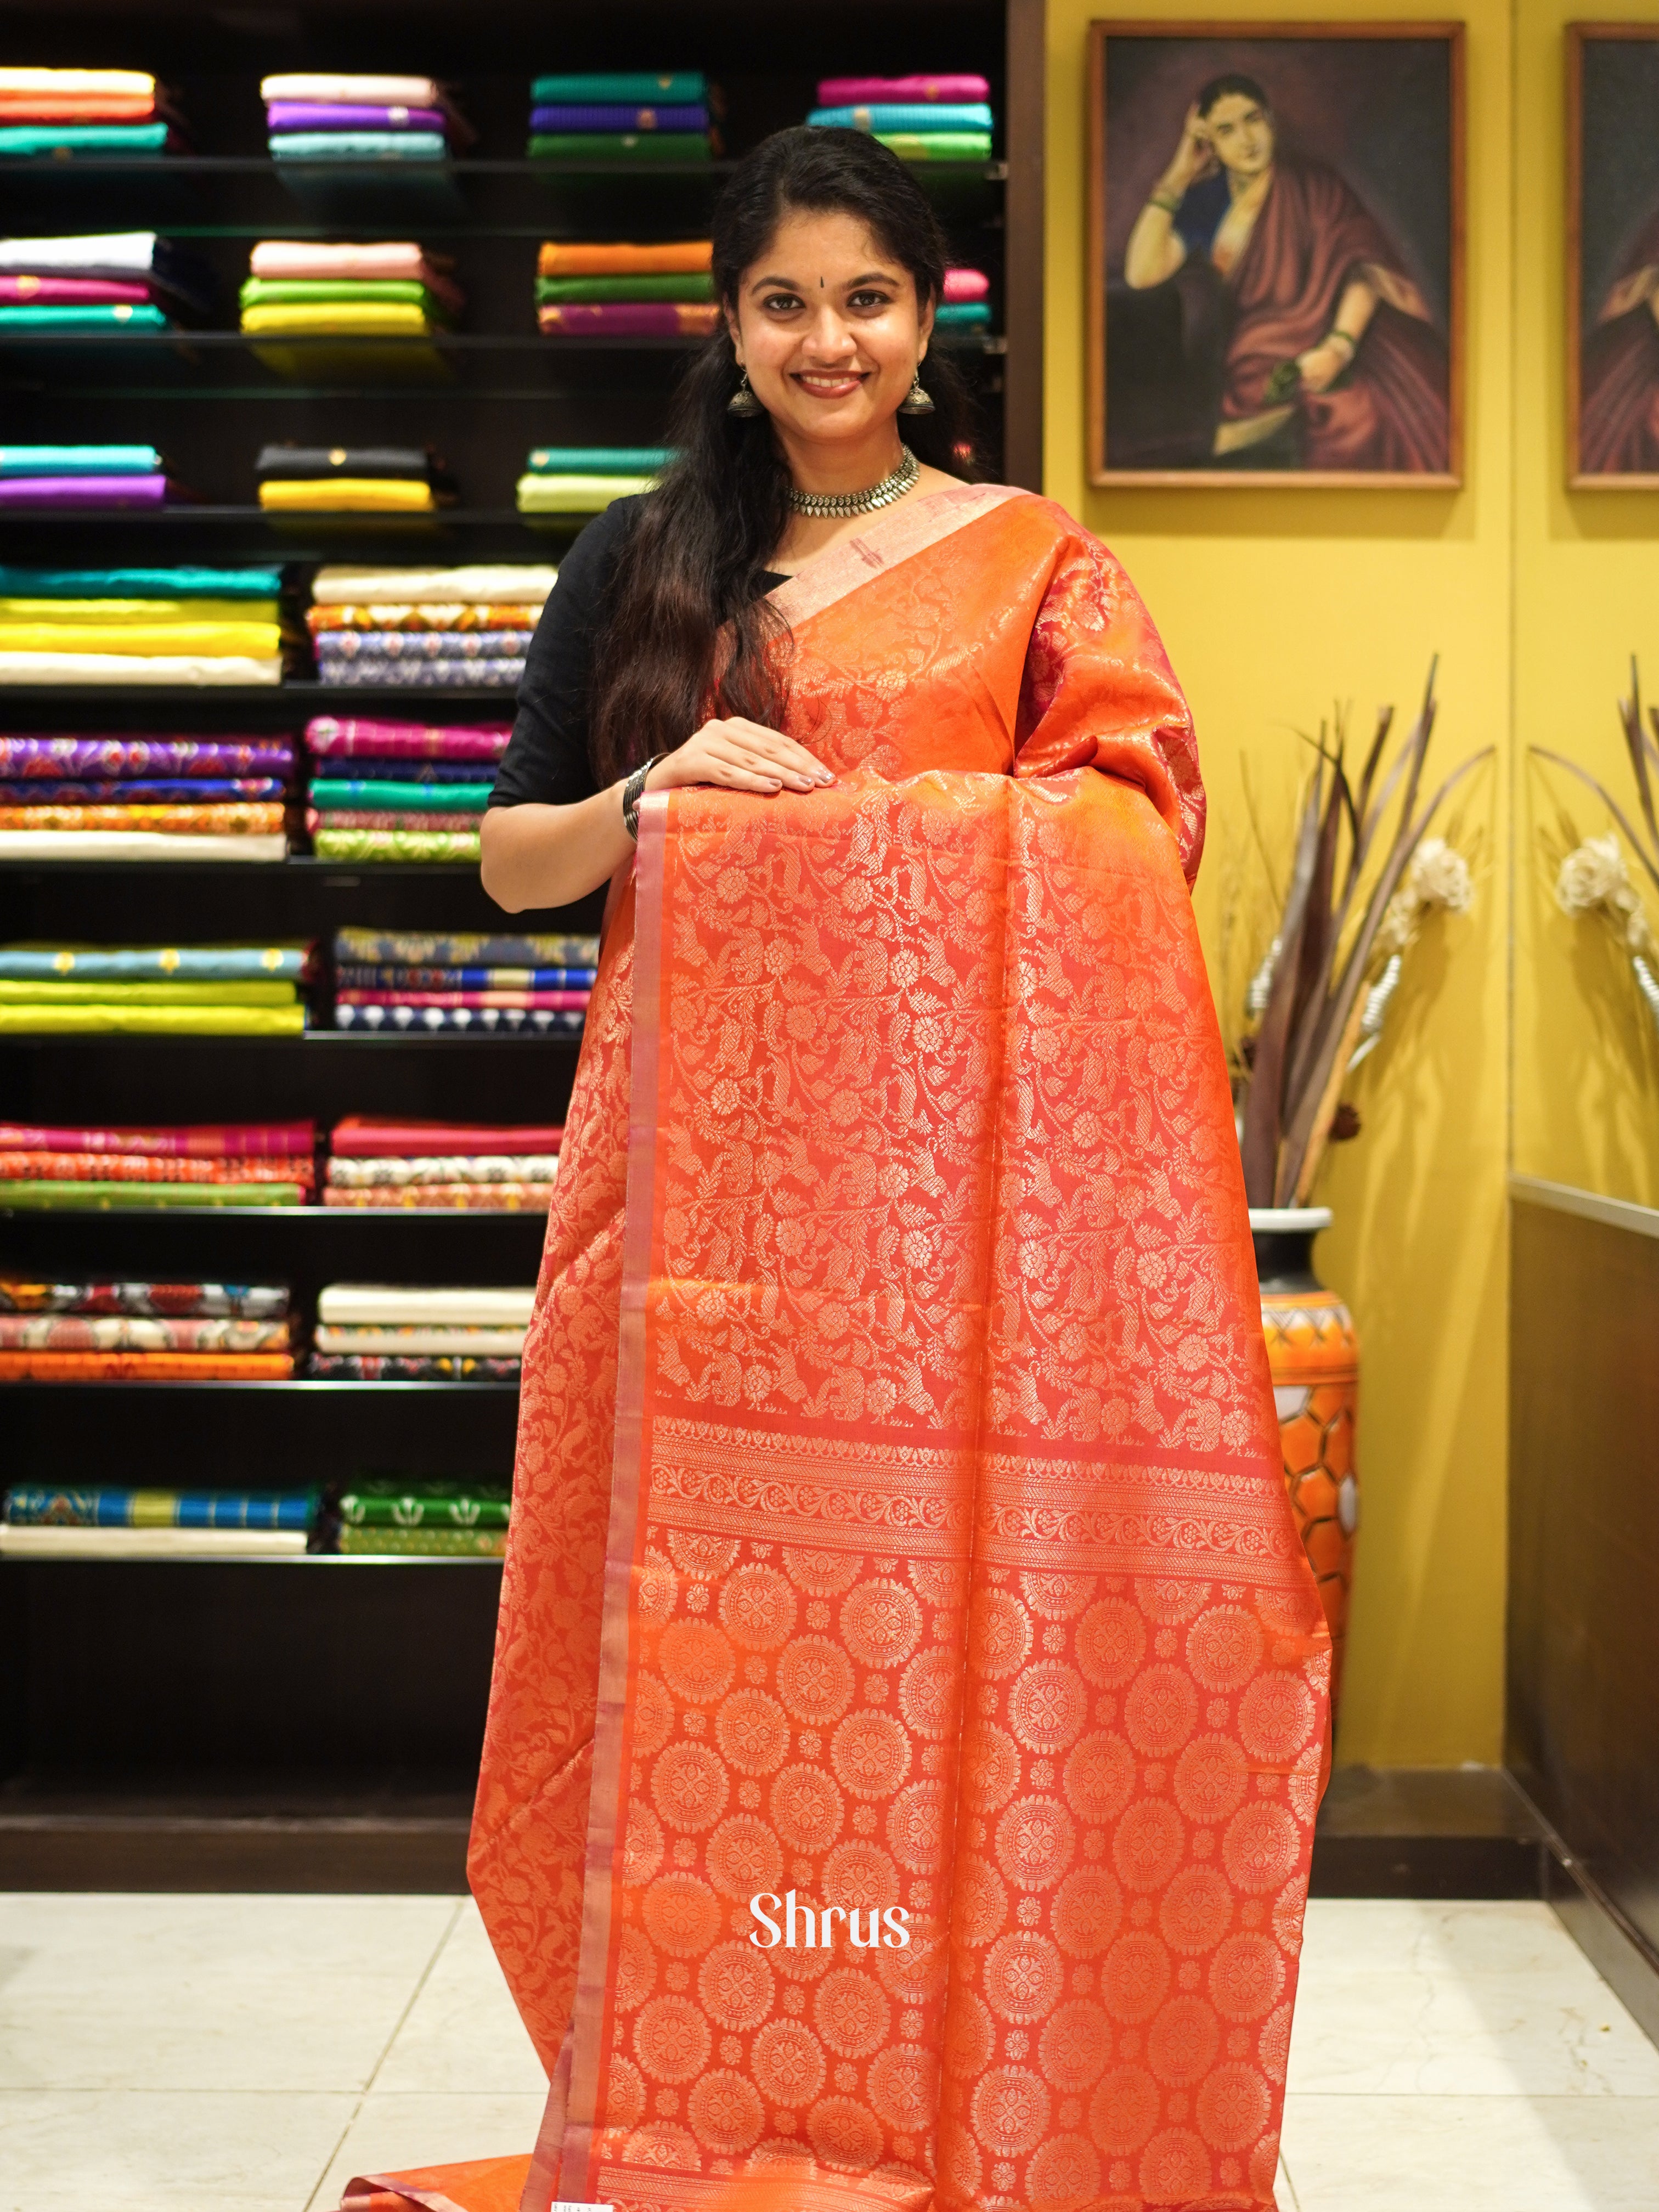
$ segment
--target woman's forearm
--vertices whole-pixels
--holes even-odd
[[[1124,262],[1125,282],[1133,289],[1149,289],[1174,275],[1185,260],[1185,244],[1174,228],[1175,210],[1168,204],[1168,188],[1161,183],[1139,213],[1126,246]]]
[[[635,848],[622,813],[622,787],[619,782],[584,800],[564,805],[530,803],[488,809],[481,825],[481,878],[487,894],[508,913],[568,905],[607,882]]]
[[[1379,300],[1376,289],[1365,280],[1358,278],[1349,283],[1342,294],[1333,324],[1333,330],[1357,347],[1375,313]]]

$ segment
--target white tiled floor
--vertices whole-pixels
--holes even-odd
[[[363,2171],[529,2148],[541,2111],[542,2077],[469,1901],[423,1898],[15,1895],[0,1898],[0,2212],[330,2212],[344,2179]],[[1288,2087],[1280,2212],[1659,2212],[1659,2057],[1542,1905],[1316,1900],[1311,1908]]]

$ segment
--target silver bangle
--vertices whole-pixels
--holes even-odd
[[[624,783],[623,792],[623,820],[629,835],[636,843],[638,837],[638,814],[640,804],[650,771],[664,756],[653,757],[630,774]]]

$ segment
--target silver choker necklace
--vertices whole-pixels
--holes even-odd
[[[819,519],[843,519],[878,510],[902,497],[919,480],[920,465],[909,447],[901,445],[902,461],[892,472],[876,484],[860,491],[836,495],[810,493],[792,489],[788,495],[789,506],[797,514]]]

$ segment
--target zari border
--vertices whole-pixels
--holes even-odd
[[[839,541],[769,593],[770,603],[792,627],[809,619],[880,574],[926,550],[1007,501],[1033,496],[1019,488],[996,484],[956,484],[945,490],[903,503],[877,516],[856,535]]]
[[[634,1000],[630,1049],[629,1125],[611,1506],[608,1535],[581,1942],[573,2017],[568,2105],[557,2194],[567,2202],[589,2201],[604,2022],[610,1975],[613,1892],[622,1840],[620,1819],[629,1682],[631,1599],[645,1452],[646,1316],[657,1193],[659,1097],[663,1028],[661,948],[669,794],[658,793],[641,799],[635,867]]]

